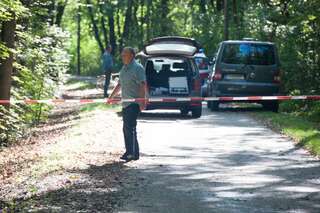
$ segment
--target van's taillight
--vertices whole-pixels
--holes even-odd
[[[217,70],[216,68],[215,73],[213,77],[212,76],[213,80],[221,80],[222,79],[222,75],[220,70],[218,69]]]
[[[200,91],[201,89],[201,81],[199,79],[195,79],[194,82],[194,90],[196,91]]]
[[[279,70],[278,69],[275,73],[273,81],[275,82],[273,83],[281,83],[281,71]]]
[[[200,73],[200,78],[203,79],[207,79],[208,77],[208,73]]]

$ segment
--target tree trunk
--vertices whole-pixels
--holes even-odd
[[[128,40],[133,41],[138,40],[139,36],[140,38],[139,29],[140,31],[139,27],[138,14],[137,14],[139,6],[139,2],[137,1],[135,1],[133,5],[133,12],[132,17],[133,21],[130,26],[130,39]]]
[[[148,42],[150,39],[150,26],[151,26],[150,22],[151,18],[150,20],[151,12],[152,0],[147,0],[147,6],[146,19],[147,27],[146,31],[147,33],[146,38]]]
[[[78,6],[77,23],[78,26],[77,31],[77,75],[81,76],[81,6],[78,1]]]
[[[108,11],[108,15],[109,31],[109,38],[110,44],[112,47],[112,54],[114,55],[117,49],[117,45],[115,31],[115,26],[114,13],[114,9],[112,8]]]
[[[140,47],[142,47],[144,43],[144,29],[145,19],[144,15],[145,17],[144,12],[144,2],[146,1],[142,0],[141,0],[140,7],[141,7],[140,22]]]
[[[233,15],[234,25],[236,29],[236,33],[237,39],[239,39],[240,41],[241,37],[241,33],[240,22],[238,8],[238,4],[237,0],[233,0]],[[240,5],[240,2],[239,3]]]
[[[228,0],[224,0],[224,40],[229,40],[229,22],[228,7]]]
[[[55,24],[60,27],[61,25],[62,18],[65,10],[65,8],[68,2],[68,0],[63,1],[65,2],[59,2],[57,6],[56,18],[55,19]]]
[[[100,13],[101,11],[101,25],[102,31],[104,38],[105,47],[107,47],[109,43],[108,39],[108,35],[106,27],[105,12],[105,0],[102,5],[102,3],[99,3]]]
[[[87,2],[87,6],[88,12],[91,22],[93,29],[94,35],[100,49],[102,55],[104,53],[104,49],[105,49],[103,44],[100,38],[99,31],[96,20],[95,19],[93,9],[93,5],[90,0],[85,1]]]
[[[168,19],[167,21],[169,11],[168,2],[169,4],[168,0],[161,0],[161,12],[160,29],[161,35],[167,35],[168,31]]]
[[[120,49],[122,49],[125,43],[126,44],[127,42],[128,37],[129,39],[130,30],[130,26],[132,18],[132,12],[133,0],[128,0],[128,4],[125,17],[125,21],[123,29],[123,32],[120,41]]]
[[[205,14],[206,12],[206,3],[207,5],[206,0],[200,0],[200,7],[201,13]]]
[[[12,80],[13,64],[13,54],[11,50],[10,51],[9,56],[5,59],[1,59],[0,62],[0,99],[8,100],[10,99],[11,85]],[[15,36],[16,22],[15,15],[12,16],[14,17],[10,20],[2,23],[1,38],[0,38],[2,43],[3,42],[8,48],[13,49],[14,47]]]

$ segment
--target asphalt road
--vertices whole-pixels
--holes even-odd
[[[135,179],[137,183],[131,185],[128,189],[128,197],[116,212],[180,213],[215,212],[320,212],[320,162],[301,149],[296,148],[291,140],[269,129],[249,116],[241,110],[225,109],[220,112],[211,113],[206,108],[201,119],[182,118],[177,114],[170,112],[149,112],[141,116],[138,126],[139,137],[142,155],[141,160],[127,164],[129,178]]]

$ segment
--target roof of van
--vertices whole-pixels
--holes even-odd
[[[244,43],[255,44],[263,44],[274,45],[274,43],[270,42],[263,41],[247,40],[229,40],[221,42],[223,43],[238,44]]]

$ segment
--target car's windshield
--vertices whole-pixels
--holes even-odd
[[[275,59],[274,48],[272,45],[264,44],[227,44],[224,49],[223,51],[222,60],[223,63],[232,64],[239,64],[260,65],[271,65],[275,64]]]
[[[204,57],[195,57],[195,62],[196,64],[200,70],[204,70],[208,69],[209,62],[208,58]]]

